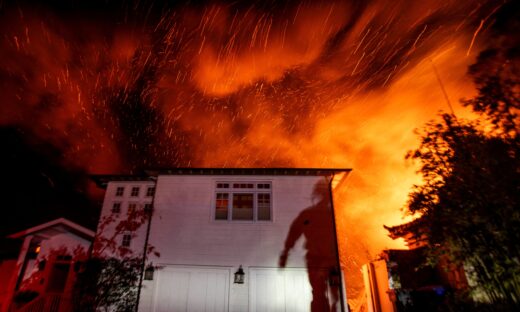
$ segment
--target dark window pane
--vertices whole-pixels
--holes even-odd
[[[115,213],[120,213],[121,209],[121,203],[114,203],[112,208],[112,212]]]
[[[124,191],[124,187],[117,187],[116,192],[116,196],[123,196]]]
[[[124,247],[129,247],[131,242],[131,235],[127,234],[125,234],[124,236],[123,234],[122,245]]]
[[[253,220],[253,194],[246,193],[244,194],[233,194],[233,203],[232,220]]]
[[[218,220],[227,220],[228,216],[228,210],[229,194],[225,193],[217,193],[216,196],[215,219]]]
[[[131,191],[131,196],[133,197],[137,197],[139,194],[139,187],[133,187]]]

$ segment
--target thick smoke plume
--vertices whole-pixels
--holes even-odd
[[[390,242],[381,225],[402,223],[400,208],[404,205],[410,186],[418,181],[413,166],[404,162],[404,154],[418,143],[413,130],[435,115],[439,109],[448,110],[439,82],[440,78],[453,102],[474,92],[465,71],[485,44],[495,11],[501,4],[478,1],[387,1],[259,2],[251,4],[218,2],[205,4],[174,6],[123,2],[110,6],[101,1],[97,5],[54,1],[47,5],[21,2],[3,6],[1,13],[0,71],[2,102],[0,109],[0,124],[21,129],[61,149],[60,164],[92,173],[112,173],[133,172],[149,167],[202,166],[220,167],[350,167],[354,169],[344,190],[336,197],[343,260],[351,275],[358,276],[359,265],[375,255],[384,247],[402,247],[402,242]],[[357,277],[349,283],[354,305],[359,284]],[[457,114],[466,114],[459,106]]]

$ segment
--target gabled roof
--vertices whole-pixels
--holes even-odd
[[[98,186],[105,188],[109,181],[154,181],[158,175],[275,175],[298,176],[328,176],[337,174],[350,172],[353,169],[345,168],[165,168],[161,169],[155,169],[145,170],[143,175],[95,175],[91,176]]]
[[[91,240],[95,237],[95,232],[90,230],[67,219],[63,218],[61,218],[39,225],[30,228],[10,235],[9,234],[8,238],[21,238],[30,235],[40,236],[41,237],[46,238],[63,233],[70,232],[87,239]]]
[[[389,237],[393,239],[395,239],[405,237],[408,235],[416,233],[419,230],[424,226],[424,222],[425,221],[420,218],[416,219],[406,223],[394,226],[389,226],[383,225],[383,226],[389,233]]]

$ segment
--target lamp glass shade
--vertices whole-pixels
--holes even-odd
[[[144,280],[153,280],[154,272],[154,267],[150,265],[145,269]]]

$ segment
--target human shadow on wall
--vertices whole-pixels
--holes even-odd
[[[312,288],[312,294],[311,311],[316,312],[337,311],[339,295],[339,271],[337,265],[337,257],[332,207],[330,201],[329,185],[325,179],[315,184],[312,196],[313,205],[303,210],[292,223],[287,235],[284,249],[281,254],[279,260],[279,266],[283,269],[286,265],[288,256],[290,251],[301,236],[305,239],[304,247],[306,251],[305,257],[309,281]]]

